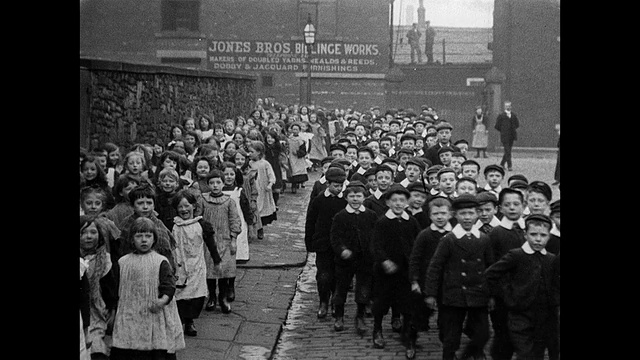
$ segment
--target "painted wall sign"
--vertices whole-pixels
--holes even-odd
[[[283,71],[296,72],[307,71],[306,45],[300,41],[246,41],[210,39],[207,51],[208,67],[211,70],[238,71]],[[311,57],[311,72],[348,73],[384,73],[387,67],[387,55],[383,54],[384,44],[370,43],[330,42],[320,42],[315,44]]]

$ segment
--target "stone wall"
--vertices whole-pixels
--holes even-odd
[[[247,117],[256,102],[255,77],[250,76],[154,65],[135,64],[80,58],[81,72],[88,72],[91,76],[81,76],[88,84],[81,84],[89,89],[85,92],[81,91],[81,115],[83,106],[87,108],[88,118],[80,117],[81,127],[87,129],[85,134],[81,134],[81,146],[92,147],[110,140],[123,147],[127,147],[135,143],[152,143],[158,140],[165,145],[169,140],[170,129],[173,124],[180,123],[185,116],[196,117],[201,114],[213,115],[215,122],[221,122],[227,118],[233,118],[239,115]]]

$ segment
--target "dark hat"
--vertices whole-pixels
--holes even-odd
[[[442,167],[437,173],[437,177],[440,178],[441,174],[445,173],[450,172],[455,174],[455,170],[450,167]]]
[[[369,147],[365,145],[358,148],[357,152],[359,153],[364,151],[368,152],[371,156],[373,158],[375,158],[375,154],[373,150]]]
[[[420,118],[418,119],[415,121],[414,120],[414,125],[418,124],[419,123],[420,123],[426,126],[427,122],[423,119]]]
[[[436,126],[436,130],[439,131],[445,129],[453,130],[453,126],[449,123],[445,121],[442,121]]]
[[[345,154],[346,152],[346,147],[338,143],[337,143],[330,145],[330,152],[337,149],[338,150],[342,150]]]
[[[361,188],[361,192],[365,192],[366,194],[366,188],[364,184],[361,181],[357,180],[353,180],[355,181],[350,181],[348,185],[345,188],[345,193],[346,193],[350,192],[347,190],[357,188]]]
[[[392,173],[393,174],[394,172],[392,168],[386,165],[382,164],[378,166],[377,166],[375,170],[375,174],[379,173],[377,172],[387,171]]]
[[[436,165],[430,166],[427,170],[426,172],[427,176],[433,173],[437,173],[445,166],[437,164]]]
[[[527,190],[529,191],[533,190],[542,193],[548,201],[551,201],[552,197],[552,191],[551,187],[547,184],[545,182],[536,180],[536,181],[531,182],[528,186]]]
[[[384,194],[385,200],[388,200],[392,195],[397,193],[402,194],[404,194],[408,199],[410,196],[410,192],[403,186],[397,183],[393,183],[389,188]]]
[[[435,122],[434,118],[430,115],[426,115],[424,119],[426,123],[433,125]],[[435,129],[435,126],[434,127]]]
[[[508,178],[507,182],[509,182],[512,180],[519,180],[523,181],[528,184],[528,180],[524,175],[520,174],[514,174]]]
[[[416,135],[411,133],[405,133],[401,136],[400,141],[400,143],[405,140],[416,140]],[[411,128],[405,128],[405,132],[408,129],[413,129]]]
[[[525,190],[528,188],[528,184],[525,182],[521,180],[514,180],[509,187],[509,188],[514,189],[521,189]]]
[[[345,181],[347,176],[346,172],[342,169],[337,167],[331,167],[326,171],[325,176],[326,180],[330,182],[343,182]]]
[[[458,178],[456,183],[458,183],[464,181],[470,182],[474,183],[477,188],[477,181],[470,177],[464,176],[459,178]]]
[[[331,163],[333,167],[333,165],[346,166],[350,166],[352,162],[345,158],[338,158],[336,159],[334,159]]]
[[[541,214],[531,214],[525,218],[525,223],[527,226],[529,222],[534,221],[539,221],[547,223],[551,228],[552,226],[552,221],[549,216]]]
[[[454,151],[452,154],[452,157],[464,157],[462,158],[466,159],[466,157],[462,152],[458,151]]]
[[[442,146],[437,152],[438,156],[439,155],[446,152],[450,152],[454,153],[455,151],[455,149],[449,146]]]
[[[406,165],[413,164],[417,166],[421,169],[422,173],[424,171],[426,167],[423,161],[420,159],[416,157],[412,157],[406,161]]]
[[[365,178],[366,178],[371,175],[375,175],[376,171],[376,167],[370,167],[370,168],[366,170],[362,176]]]
[[[490,171],[496,171],[500,172],[504,177],[505,173],[504,168],[498,165],[494,164],[489,164],[491,165],[486,166],[484,170],[483,169],[483,173],[486,177],[486,174]]]
[[[411,183],[405,188],[410,192],[415,191],[417,191],[426,194],[429,189],[427,185],[420,181],[416,181]]]
[[[475,195],[467,194],[463,194],[453,199],[452,206],[454,210],[464,209],[469,208],[475,208],[479,206],[479,203]]]
[[[411,156],[414,156],[414,151],[409,149],[403,148],[396,152],[396,158],[399,158],[400,156],[400,154],[405,153]]]
[[[429,159],[422,157],[418,157],[425,165],[425,170],[433,165],[430,159]]]
[[[389,125],[393,124],[394,123],[399,124],[397,125],[401,126],[401,121],[397,119],[391,119],[393,120],[389,121]]]
[[[430,128],[436,129],[436,128],[433,124],[432,126],[433,121],[429,122],[428,121],[428,125],[425,128],[426,132],[427,130],[427,133]]]
[[[395,163],[393,164],[399,165],[399,164],[398,160],[392,157],[388,157],[384,159],[383,159],[381,163],[382,166],[382,164],[391,163]]]
[[[462,143],[465,144],[469,145],[468,141],[464,139],[459,139],[461,140],[456,140],[458,141],[454,142],[454,146],[455,146]]]
[[[331,163],[334,159],[334,157],[330,156],[326,156],[328,157],[323,158],[320,163],[321,163],[321,166],[327,163]]]
[[[560,212],[560,199],[558,199],[550,204],[550,215],[554,214],[555,213]]]
[[[354,136],[357,137],[356,133],[353,131],[348,131],[344,133],[343,134],[344,137],[350,136]]]
[[[488,202],[493,202],[496,206],[498,203],[498,199],[493,192],[487,191],[483,191],[476,195],[476,200],[478,201],[479,205],[482,205]]]

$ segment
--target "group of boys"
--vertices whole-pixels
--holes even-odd
[[[466,160],[467,141],[450,142],[452,126],[442,120],[429,128],[395,120],[382,122],[390,129],[379,131],[378,127],[356,133],[348,129],[330,148],[330,156],[321,161],[323,176],[315,182],[307,212],[305,228],[305,242],[307,251],[316,253],[316,278],[319,297],[318,318],[326,318],[331,307],[335,331],[344,331],[344,305],[354,277],[357,309],[353,327],[360,336],[367,331],[366,319],[369,310],[374,319],[372,338],[374,348],[385,348],[385,340],[382,334],[382,320],[391,307],[391,328],[402,334],[407,359],[415,358],[418,332],[428,330],[430,318],[437,312],[437,325],[443,348],[443,359],[455,359],[464,332],[471,340],[461,353],[461,359],[484,359],[484,348],[489,339],[489,316],[495,333],[490,353],[493,359],[510,359],[515,352],[519,358],[542,359],[547,349],[550,359],[559,359],[559,298],[560,200],[552,202],[552,189],[542,181],[530,182],[521,174],[512,175],[503,188],[505,169],[499,165],[487,165],[483,171],[486,187],[479,188],[477,180],[481,167],[475,160]],[[437,143],[415,147],[422,131],[436,134]]]

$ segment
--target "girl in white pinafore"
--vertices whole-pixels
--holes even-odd
[[[249,260],[248,227],[246,219],[250,212],[250,207],[248,198],[240,182],[240,186],[238,186],[238,180],[243,181],[242,173],[238,170],[236,168],[235,164],[231,162],[224,162],[222,169],[225,175],[223,193],[230,196],[234,201],[241,220],[241,231],[236,240],[237,247],[236,254],[236,260],[245,261]]]
[[[176,303],[173,297],[175,290],[175,282],[172,269],[166,257],[159,254],[153,248],[158,238],[157,228],[149,218],[139,217],[133,223],[130,230],[130,239],[134,244],[136,251],[119,258],[120,274],[119,299],[114,326],[111,360],[145,358],[176,359],[176,351],[185,348],[185,341]],[[152,233],[152,240],[141,244],[140,236],[148,236]]]

